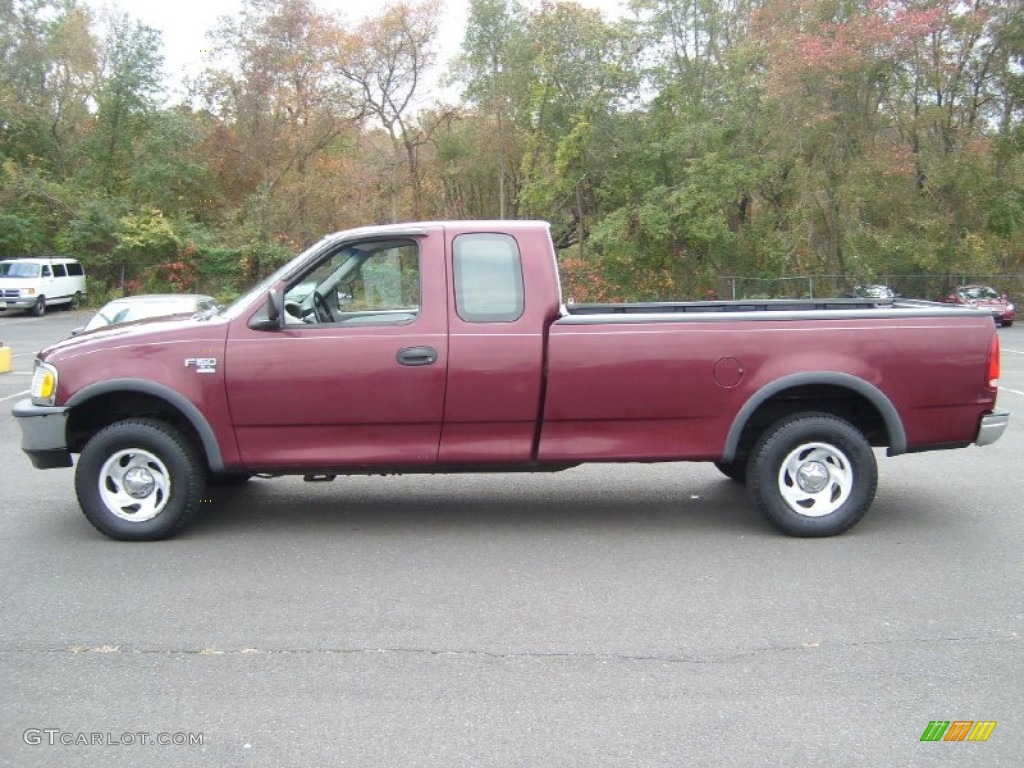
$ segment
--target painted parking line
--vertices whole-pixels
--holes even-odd
[[[1015,394],[1020,396],[1024,396],[1024,392],[1006,387],[998,386],[999,391],[1003,391]]]
[[[5,397],[0,397],[0,402],[11,400],[15,398],[30,394],[30,390],[25,390]]]

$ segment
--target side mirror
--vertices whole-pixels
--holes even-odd
[[[281,328],[283,324],[283,320],[284,304],[282,294],[276,289],[270,288],[267,293],[267,299],[265,308],[266,314],[264,317],[260,312],[252,318],[249,323],[249,327],[255,330],[277,330]]]
[[[74,336],[84,332],[85,328],[85,326],[80,326],[71,330],[71,335]]]
[[[267,299],[267,306],[268,320],[272,323],[274,328],[280,328],[283,322],[284,303],[282,293],[276,289],[272,288],[268,290]]]

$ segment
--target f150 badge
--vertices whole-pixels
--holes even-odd
[[[185,368],[195,368],[196,372],[200,374],[212,374],[216,373],[217,363],[217,359],[212,357],[208,358],[199,357],[201,358],[189,358],[185,359]]]

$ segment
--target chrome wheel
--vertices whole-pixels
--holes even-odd
[[[815,517],[830,514],[840,508],[850,496],[854,480],[852,467],[848,458],[834,446],[821,443],[810,443],[798,447],[789,453],[783,461],[778,474],[778,485],[780,494],[787,505],[798,514]]]
[[[164,463],[152,453],[139,449],[127,449],[116,452],[104,463],[99,474],[99,493],[102,501],[112,514],[121,519],[134,522],[151,520],[162,512],[169,499],[171,486],[170,474]]]
[[[861,519],[871,504],[877,485],[877,468],[871,446],[864,434],[850,423],[833,415],[819,412],[805,412],[783,418],[767,429],[758,440],[751,455],[747,486],[752,501],[770,522],[785,533],[796,536],[831,536],[845,531]]]

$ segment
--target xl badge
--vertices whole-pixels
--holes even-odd
[[[212,374],[216,373],[217,362],[217,358],[187,358],[185,361],[185,368],[194,367],[197,373],[202,374]]]

